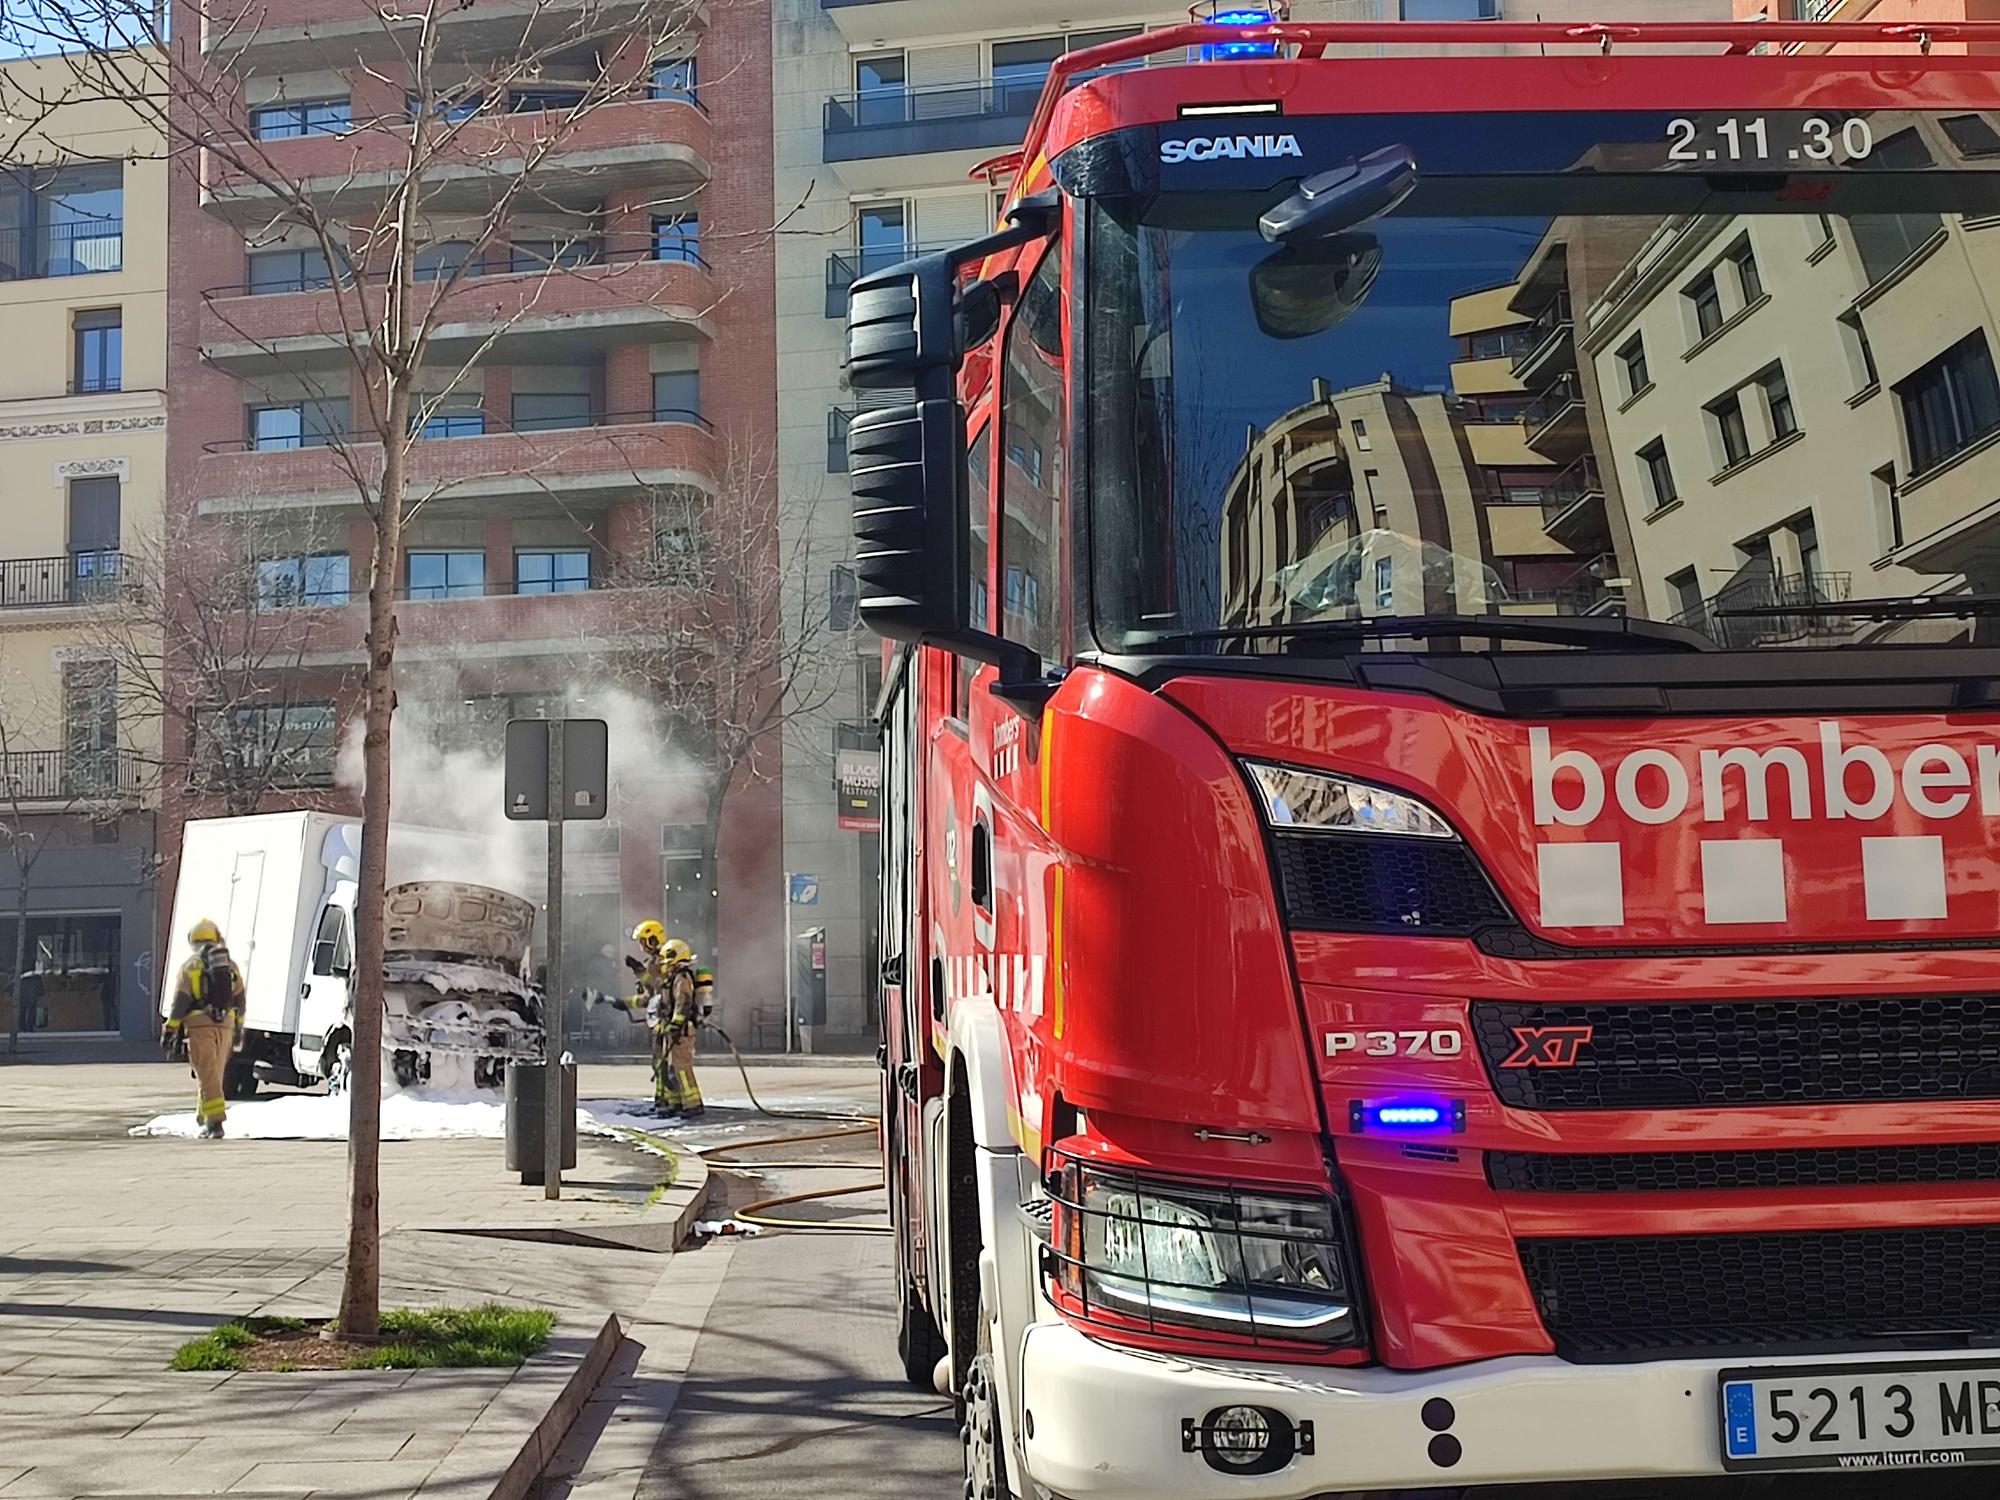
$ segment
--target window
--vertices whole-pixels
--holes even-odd
[[[1617,351],[1616,357],[1623,375],[1625,391],[1628,398],[1637,396],[1649,388],[1651,383],[1642,336],[1636,335]]]
[[[511,112],[568,111],[576,109],[584,102],[586,91],[583,87],[540,86],[510,89],[508,96],[508,107]]]
[[[836,633],[845,634],[853,630],[858,622],[859,584],[858,575],[853,567],[847,564],[834,564],[829,568],[828,585],[828,628]]]
[[[1986,117],[1976,114],[1944,117],[1940,123],[1946,135],[1961,154],[1967,157],[1985,156],[2000,153],[2000,134]]]
[[[1374,575],[1375,605],[1378,610],[1390,611],[1394,608],[1393,558],[1380,558],[1375,561]]]
[[[1364,420],[1357,418],[1351,420],[1351,428],[1355,448],[1359,451],[1364,452],[1372,451],[1372,443]]]
[[[1857,394],[1872,389],[1879,384],[1879,375],[1870,343],[1859,310],[1853,310],[1839,316],[1842,337]]]
[[[657,422],[701,423],[700,376],[698,370],[656,372],[653,377],[653,419]]]
[[[544,272],[554,268],[574,268],[598,263],[600,259],[599,246],[595,241],[583,238],[516,240],[512,243],[508,260],[509,270],[515,273]]]
[[[341,552],[287,556],[261,560],[258,564],[258,608],[263,609],[302,607],[331,607],[348,604],[350,597],[350,571],[348,554]]]
[[[345,909],[330,904],[323,913],[316,934],[313,952],[312,973],[317,976],[330,976],[350,973],[353,965],[350,929]]]
[[[417,429],[417,437],[426,440],[482,435],[484,431],[484,414],[481,395],[474,392],[454,392],[440,398],[417,398],[421,423]],[[426,407],[430,415],[422,416]]]
[[[520,432],[573,429],[593,426],[592,396],[586,392],[561,392],[557,393],[517,393],[512,396],[511,413],[513,431]]]
[[[1973,333],[1896,385],[1909,440],[1911,474],[1919,474],[1956,454],[2000,426],[2000,384],[1983,330]]]
[[[72,590],[80,597],[90,597],[107,589],[119,575],[122,520],[122,493],[120,480],[113,475],[70,479],[68,489],[68,548]]]
[[[438,281],[448,279],[474,257],[477,248],[470,242],[462,240],[448,240],[425,246],[417,252],[412,273],[413,279],[420,281]],[[476,267],[466,274],[477,274]]]
[[[204,712],[197,720],[197,772],[214,784],[245,786],[292,786],[324,784],[332,780],[337,747],[336,720],[331,704],[296,704]]]
[[[1520,330],[1499,330],[1476,333],[1466,337],[1466,357],[1474,359],[1494,358],[1510,355],[1525,342]]]
[[[1668,576],[1666,582],[1672,596],[1676,611],[1675,618],[1678,623],[1687,623],[1698,619],[1703,611],[1703,600],[1695,569],[1687,568]]]
[[[258,451],[276,451],[337,444],[347,434],[348,402],[346,398],[321,398],[258,406],[250,408],[250,445]]]
[[[52,172],[0,169],[0,279],[55,277],[114,271],[122,268],[123,164],[114,162],[72,166]]]
[[[485,593],[485,555],[483,551],[422,550],[409,552],[407,560],[408,597],[413,600],[430,600],[479,597]]]
[[[1403,20],[1424,21],[1471,21],[1496,19],[1499,14],[1499,0],[1402,0],[1401,15]]]
[[[73,389],[80,394],[114,392],[121,389],[122,367],[122,315],[119,309],[81,311],[73,315],[74,361]]]
[[[695,213],[687,213],[671,218],[655,218],[653,222],[653,252],[655,260],[698,265],[702,263],[699,251],[699,219]]]
[[[895,52],[861,57],[855,60],[856,99],[855,120],[860,125],[903,124],[908,114],[907,67],[905,53]]]
[[[827,474],[844,474],[849,472],[848,433],[854,414],[842,408],[833,408],[828,411],[827,434]]]
[[[654,520],[655,580],[665,587],[697,587],[703,580],[703,545],[699,499],[684,493],[665,497],[657,509]]]
[[[1652,509],[1657,510],[1675,502],[1678,497],[1664,440],[1660,438],[1638,451],[1638,458]]]
[[[429,117],[439,122],[456,122],[470,119],[478,114],[484,106],[484,96],[476,91],[465,95],[440,97],[429,102],[428,109],[424,100],[415,95],[406,96],[406,111],[411,119],[418,119],[428,113]]]
[[[1065,358],[1062,321],[1061,245],[1047,251],[1021,295],[1007,328],[1000,411],[1004,457],[1001,469],[1001,551],[1008,577],[1006,635],[1053,661],[1061,655],[1062,537],[1067,420],[1061,375]]]
[[[908,235],[908,214],[904,203],[897,201],[861,205],[856,210],[856,225],[859,256],[858,274],[865,275],[885,269],[908,257],[912,248]]]
[[[108,792],[117,789],[119,681],[115,662],[102,659],[65,661],[61,672],[67,759],[64,778],[66,790],[78,792]]]
[[[254,295],[322,289],[332,285],[334,280],[323,251],[317,248],[252,251],[247,256],[248,291]]]
[[[650,84],[650,97],[656,100],[679,100],[697,103],[697,62],[693,56],[684,58],[655,60],[652,66]]]
[[[1720,330],[1723,320],[1719,287],[1714,273],[1710,272],[1688,287],[1684,293],[1691,305],[1699,339],[1707,338]]]
[[[1800,572],[1810,588],[1821,570],[1821,551],[1815,523],[1809,513],[1789,523],[1799,558]]]
[[[351,126],[350,102],[346,97],[276,103],[254,109],[250,115],[253,138],[269,141],[315,135],[341,134]]]
[[[968,450],[969,473],[968,496],[970,544],[969,555],[968,625],[973,629],[987,631],[993,629],[988,612],[989,594],[988,578],[990,559],[992,424],[984,426]]]
[[[1774,365],[1755,378],[1763,393],[1770,422],[1773,441],[1780,440],[1798,431],[1799,427],[1793,402],[1785,375],[1781,365]]]
[[[1732,391],[1705,408],[1711,418],[1713,434],[1719,445],[1722,461],[1719,467],[1726,469],[1748,458],[1751,451],[1740,391]]]
[[[1871,286],[1887,278],[1907,262],[1942,229],[1942,219],[1934,214],[1878,214],[1874,215],[1850,215],[1847,221],[1860,255],[1867,280]]]
[[[1735,266],[1743,306],[1747,307],[1757,302],[1765,295],[1760,274],[1751,244],[1746,236],[1728,252],[1727,257]]]
[[[1053,64],[1067,50],[1064,38],[1058,35],[1006,42],[994,42],[991,51],[991,68],[996,108],[1002,111],[1030,106],[1038,96]]]
[[[1881,549],[1885,555],[1903,546],[1905,541],[1904,524],[1893,464],[1887,464],[1873,471],[1870,479],[1881,539]]]
[[[515,593],[523,595],[541,595],[589,591],[592,577],[591,554],[588,548],[520,550],[515,553]]]

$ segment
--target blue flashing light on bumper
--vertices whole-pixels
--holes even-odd
[[[1461,1133],[1465,1130],[1465,1106],[1463,1100],[1404,1098],[1380,1101],[1352,1100],[1349,1113],[1350,1128],[1357,1134],[1438,1134]]]

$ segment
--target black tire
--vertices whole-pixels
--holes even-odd
[[[226,1065],[222,1084],[224,1099],[234,1101],[251,1100],[258,1094],[259,1081],[253,1063],[240,1057],[235,1057]]]
[[[944,1338],[932,1314],[918,1300],[902,1264],[902,1249],[899,1243],[897,1280],[900,1305],[897,1347],[906,1378],[913,1387],[925,1391],[935,1391],[936,1364],[948,1353]]]

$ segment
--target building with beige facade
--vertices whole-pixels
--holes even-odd
[[[29,851],[23,1031],[148,1039],[152,1035],[153,816],[146,740],[151,732],[102,649],[101,613],[119,605],[122,548],[158,526],[164,492],[166,444],[166,168],[161,143],[127,105],[80,96],[60,60],[28,59],[0,63],[0,112],[37,125],[0,155],[0,326],[6,336],[0,388],[0,831],[0,1028],[13,1024],[15,932],[23,882],[16,847]]]

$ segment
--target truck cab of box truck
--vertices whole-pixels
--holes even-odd
[[[849,379],[904,395],[849,428],[863,616],[890,639],[883,702],[884,1125],[906,1369],[963,1405],[969,1494],[1266,1496],[1991,1462],[2000,1452],[1979,1393],[2000,1385],[2000,653],[1996,653],[2000,307],[2000,96],[1986,26],[1476,27],[1281,25],[1159,32],[1059,61],[993,237],[856,281],[850,297]],[[1396,56],[1399,42],[1510,44],[1536,56]],[[1805,41],[1855,44],[1875,56],[1746,55]]]

